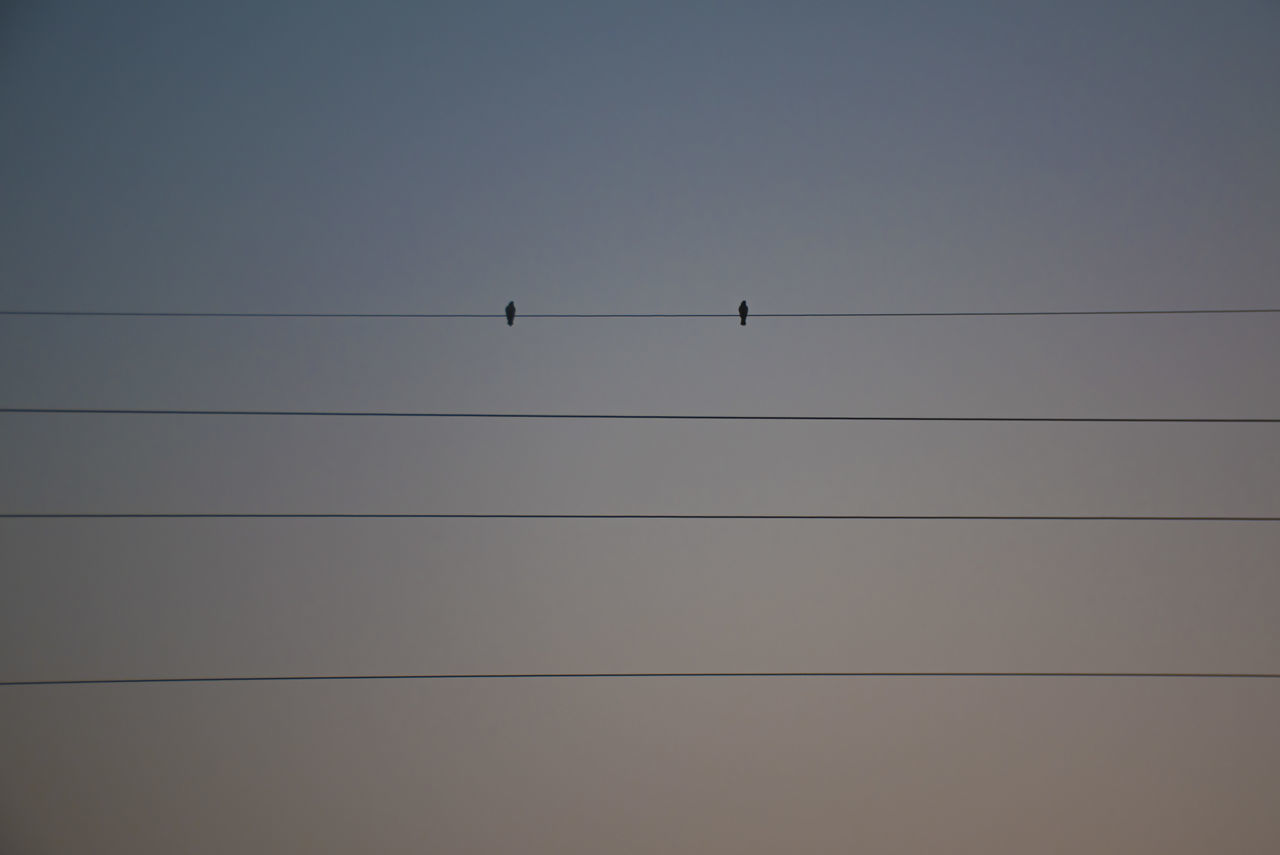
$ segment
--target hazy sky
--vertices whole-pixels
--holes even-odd
[[[1280,5],[1169,3],[8,3],[0,13],[0,310],[493,313],[492,320],[127,319],[0,317],[0,406],[648,412],[737,414],[1280,417],[1280,315],[886,319],[518,319],[510,330],[498,316],[509,299],[524,312],[734,312],[871,312],[1280,307]],[[612,852],[1264,852],[1280,848],[1280,684],[1232,680],[659,679],[0,687],[0,851],[17,853]],[[428,672],[869,670],[1280,671],[1280,527],[1273,523],[1092,522],[0,520],[0,679]],[[7,415],[0,415],[0,512],[115,511],[1280,515],[1280,438],[1274,425],[528,422]]]

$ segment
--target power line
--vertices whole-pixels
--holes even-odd
[[[768,521],[799,520],[828,521],[1158,521],[1181,522],[1279,522],[1280,516],[1160,515],[973,515],[946,514],[936,515],[908,514],[609,514],[571,513],[358,513],[324,512],[315,513],[227,512],[15,512],[0,514],[0,519],[494,519],[517,520],[667,520],[745,520]]]
[[[1021,678],[1197,679],[1280,680],[1280,672],[1136,672],[1100,671],[703,671],[679,671],[675,672],[580,672],[383,674],[219,676],[66,679],[0,681],[0,686],[19,687],[44,686],[201,683],[391,681],[627,679],[684,678]]]
[[[1244,417],[1060,417],[978,416],[870,416],[673,414],[458,412],[404,411],[296,410],[104,408],[0,407],[0,414],[181,416],[308,417],[418,418],[423,419],[679,421],[906,422],[1049,423],[1196,423],[1219,424],[1280,424],[1280,418]]]
[[[0,310],[0,316],[25,317],[161,318],[284,319],[486,319],[497,320],[506,317],[499,313],[418,313],[396,312],[374,313],[350,312],[216,312],[186,311],[96,311],[74,310]],[[1231,308],[1227,309],[1135,309],[1111,310],[1008,311],[870,312],[752,312],[750,318],[913,318],[974,317],[1028,317],[1178,315],[1280,314],[1280,308]],[[616,313],[521,313],[517,320],[538,319],[623,319],[738,318],[737,313],[620,312]]]

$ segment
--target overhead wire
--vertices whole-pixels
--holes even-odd
[[[924,678],[1000,679],[1019,678],[1274,680],[1280,678],[1278,672],[1068,671],[654,671],[650,672],[538,672],[474,673],[370,674],[152,677],[43,679],[0,681],[0,687],[208,683],[384,681],[566,680],[574,679],[741,678]]]
[[[792,520],[837,521],[1109,521],[1234,522],[1277,522],[1280,516],[1041,515],[807,515],[803,513],[269,513],[15,512],[0,514],[4,520],[246,520],[714,520],[771,521]],[[1129,424],[1278,424],[1272,417],[1039,416],[796,416],[636,413],[356,411],[322,410],[181,410],[173,408],[2,407],[0,412],[42,415],[374,417],[378,419],[651,420],[683,421],[1006,422],[1125,422]],[[583,678],[843,677],[988,678],[1037,677],[1074,678],[1228,678],[1232,680],[1276,680],[1280,673],[1261,672],[839,671],[420,673],[416,675],[320,675],[140,677],[0,681],[0,686],[131,685],[149,683],[332,681],[554,680],[579,680]],[[458,312],[269,312],[0,310],[0,317],[147,317],[154,319],[472,319],[501,320],[503,314],[462,314]],[[1175,315],[1247,315],[1280,314],[1280,308],[1138,308],[1134,310],[865,312],[751,312],[751,320],[774,317],[781,319],[908,317],[1038,317]],[[528,312],[519,319],[732,319],[732,312]]]
[[[697,421],[842,422],[966,422],[989,423],[1192,423],[1215,424],[1278,424],[1280,418],[1268,417],[1146,417],[980,416],[838,415],[780,415],[528,412],[365,411],[353,410],[213,409],[177,408],[108,408],[0,407],[0,414],[169,416],[305,417],[530,420]]]
[[[566,520],[600,521],[611,520],[725,520],[781,521],[786,520],[841,521],[1155,521],[1181,522],[1278,522],[1280,516],[1230,515],[1081,515],[1059,514],[1042,515],[1028,514],[785,514],[751,513],[707,514],[691,513],[447,513],[377,512],[8,512],[0,514],[0,519],[349,519],[441,519]]]
[[[154,318],[335,319],[505,319],[503,313],[358,312],[132,311],[61,310],[0,310],[0,316],[19,317]],[[872,318],[1017,317],[1189,315],[1277,314],[1280,308],[1243,308],[1034,310],[1024,311],[816,312],[750,312],[750,318]],[[517,319],[652,319],[739,318],[738,313],[660,312],[521,312]]]

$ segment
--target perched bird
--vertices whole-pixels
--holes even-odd
[[[745,326],[749,310],[748,311],[748,306],[745,300],[743,300],[738,307],[738,312],[740,319],[740,325]]]
[[[514,301],[510,301],[505,308],[505,312],[508,326],[513,326],[516,313]]]

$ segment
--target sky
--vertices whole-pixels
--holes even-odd
[[[1278,418],[1280,314],[736,319],[740,299],[758,313],[1280,308],[1280,8],[1271,2],[677,3],[52,2],[0,8],[0,311],[490,313],[470,319],[121,318],[0,316],[0,407],[304,409],[785,415]],[[0,686],[0,852],[643,852],[1263,852],[1280,846],[1280,681],[1064,678],[659,678]],[[189,676],[670,671],[1280,671],[1280,526],[1264,522],[0,519],[0,681]],[[0,512],[1280,515],[1280,447],[1271,424],[605,422],[0,414]],[[523,313],[723,313],[713,318],[500,319],[508,299]]]

